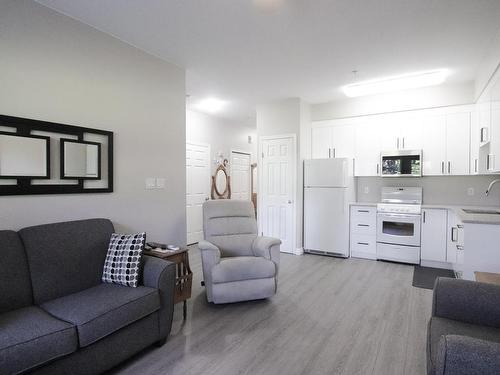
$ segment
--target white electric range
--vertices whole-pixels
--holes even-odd
[[[403,263],[420,264],[421,226],[422,187],[383,187],[381,201],[377,206],[377,259],[394,261]]]

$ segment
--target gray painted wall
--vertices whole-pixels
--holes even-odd
[[[117,230],[127,232],[146,231],[150,240],[184,244],[186,240],[185,183],[185,74],[184,70],[149,55],[92,28],[31,1],[25,0],[5,0],[0,3],[0,113],[10,115],[105,129],[115,131],[115,193],[108,194],[63,195],[0,197],[0,229],[18,229],[25,226],[50,222],[95,217],[108,217],[115,223]],[[145,177],[166,177],[166,190],[145,190]]]
[[[500,206],[500,184],[494,186],[490,194],[487,198],[484,193],[489,183],[498,176],[450,176],[448,177],[397,178],[365,177],[358,177],[358,192],[357,196],[359,202],[380,202],[381,186],[419,186],[423,187],[423,198],[424,204],[466,205],[479,206]],[[474,195],[470,197],[467,193],[468,188],[474,188]],[[364,191],[368,187],[368,192]]]

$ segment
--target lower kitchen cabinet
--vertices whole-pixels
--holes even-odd
[[[462,222],[453,210],[449,210],[448,213],[447,243],[447,250],[446,261],[450,263],[457,263],[457,255],[459,251],[463,248],[463,234],[464,234]]]
[[[422,212],[421,239],[421,261],[442,262],[447,262],[447,230],[448,210],[444,209],[423,209]]]
[[[376,259],[376,208],[372,206],[358,206],[352,205],[350,211],[350,251],[352,257],[370,259]]]

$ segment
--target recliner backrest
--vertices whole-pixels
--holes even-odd
[[[84,290],[100,283],[105,259],[111,235],[114,231],[113,223],[106,219],[90,219],[84,220],[41,225],[22,229],[19,233],[25,247],[30,270],[35,304],[40,304],[49,300]]]
[[[2,230],[0,233],[0,313],[9,311],[32,305],[33,299],[30,275],[25,250],[19,235],[15,231],[7,230]]]
[[[221,251],[223,257],[234,256],[252,256],[252,243],[257,236],[257,226],[253,204],[249,201],[231,200],[213,200],[203,203],[203,218],[204,238],[218,247]]]

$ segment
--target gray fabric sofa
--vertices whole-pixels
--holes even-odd
[[[257,236],[257,226],[253,204],[249,201],[227,200],[212,200],[204,203],[203,210],[204,241],[200,241],[198,246],[201,251],[204,282],[206,288],[207,300],[216,304],[268,298],[276,294],[281,240],[274,238]]]
[[[173,293],[175,278],[175,264],[157,258],[144,256],[142,267],[142,281],[137,288],[101,283],[102,271],[110,237],[114,230],[112,223],[106,219],[90,219],[79,221],[50,224],[26,228],[18,232],[6,230],[0,232],[0,375],[24,373],[57,374],[97,374],[109,369],[134,354],[154,343],[160,344],[164,343],[170,331],[173,313]]]
[[[427,346],[427,367],[429,375],[446,374],[452,375],[500,374],[500,285],[496,285],[448,278],[438,278],[434,288],[432,314],[428,327]]]

